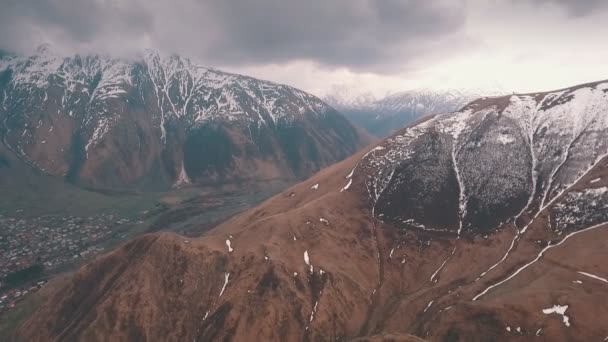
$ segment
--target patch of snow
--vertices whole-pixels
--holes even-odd
[[[590,181],[591,184],[598,182],[601,180],[601,177],[599,177]]]
[[[318,301],[316,301],[314,306],[311,312],[310,318],[309,322],[312,322],[314,318],[314,314],[316,313],[318,304]]]
[[[600,277],[596,275],[580,271],[576,272],[578,273],[585,276],[601,281],[605,283],[608,283],[608,279]]]
[[[432,275],[430,279],[431,282],[433,282],[435,278],[440,272],[446,264],[454,254],[456,250],[456,246],[455,246],[450,254],[439,267]],[[437,282],[437,280],[434,281]]]
[[[231,246],[231,242],[228,238],[225,242],[228,249],[229,254],[230,253],[233,252],[234,249]]]
[[[519,236],[519,232],[517,231],[516,230],[515,234],[514,238],[513,238],[510,246],[506,252],[503,256],[502,259],[497,262],[485,271],[480,274],[480,276],[474,281],[477,281],[482,278],[488,273],[492,270],[497,267],[503,262],[506,260],[515,246],[516,241],[517,241]]]
[[[361,162],[365,160],[368,155],[376,151],[379,151],[387,149],[386,148],[382,146],[378,146],[374,148],[373,148],[364,154],[360,160],[359,160],[355,166],[351,171],[351,172],[344,178],[353,180],[352,179],[353,176],[355,171]],[[350,181],[349,184],[351,183]]]
[[[502,133],[498,135],[497,140],[500,144],[504,145],[512,143],[516,141],[516,138],[510,135],[504,134],[502,134]]]
[[[570,327],[569,317],[565,315],[566,311],[567,310],[569,306],[567,305],[562,306],[558,305],[554,305],[554,306],[550,308],[544,309],[542,311],[545,315],[556,314],[561,315],[563,320],[563,322],[566,327]]]
[[[348,183],[339,191],[342,192],[343,192],[349,189],[352,184],[352,178],[350,178]]]
[[[220,298],[223,294],[225,290],[229,280],[230,273],[225,273],[225,280],[223,286],[219,295]]]
[[[319,219],[321,223],[323,223],[327,225],[329,224],[329,221],[328,220],[324,218],[321,218]]]
[[[590,188],[579,191],[569,191],[553,208],[553,221],[552,229],[559,234],[568,230],[575,230],[582,226],[604,220],[607,216],[606,211],[608,207],[608,186],[596,188]]]
[[[354,174],[355,168],[353,168],[350,172],[345,178],[348,179],[352,178],[353,174]]]
[[[109,130],[110,128],[110,123],[108,119],[104,117],[99,120],[99,121],[95,127],[95,129],[92,136],[88,142],[85,147],[85,151],[87,151],[88,152],[91,146],[94,147],[103,137]]]
[[[423,312],[426,312],[432,305],[434,301],[435,300],[431,300],[426,307]]]
[[[312,186],[311,189],[316,190],[319,188],[319,184],[316,184]]]

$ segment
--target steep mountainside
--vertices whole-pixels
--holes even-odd
[[[0,61],[0,133],[4,144],[30,164],[48,173],[89,186],[112,187],[151,185],[163,187],[191,182],[212,182],[250,179],[299,178],[350,155],[368,142],[336,111],[314,96],[290,87],[202,67],[178,56],[163,57],[149,50],[139,60],[126,60],[97,56],[59,57],[43,45],[33,56],[2,55]]]
[[[445,113],[458,110],[471,101],[482,96],[492,95],[496,96],[502,93],[497,90],[487,90],[483,91],[475,90],[417,90],[392,94],[381,98],[377,98],[370,94],[366,94],[353,97],[343,91],[325,96],[324,100],[342,113],[353,122],[366,130],[371,134],[378,137],[385,137],[420,117],[429,114]]]
[[[431,116],[404,129],[373,148],[322,171],[310,179],[217,227],[203,238],[189,240],[176,235],[148,235],[131,242],[79,270],[66,285],[58,286],[45,304],[20,329],[20,337],[29,341],[70,340],[278,340],[416,340],[412,335],[433,341],[506,341],[535,339],[547,341],[602,341],[608,336],[605,320],[608,311],[608,209],[608,81],[553,92],[478,99],[456,113]]]

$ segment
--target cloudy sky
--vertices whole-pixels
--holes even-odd
[[[372,92],[376,94],[418,88],[501,88],[506,91],[528,92],[553,89],[580,83],[608,78],[608,24],[608,1],[601,0],[276,0],[4,0],[0,14],[0,48],[26,54],[41,43],[50,43],[55,50],[65,53],[92,52],[129,57],[146,48],[187,56],[206,65],[288,84],[322,95],[340,88],[350,89],[354,92]]]

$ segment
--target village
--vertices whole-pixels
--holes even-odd
[[[71,265],[77,265],[81,262],[101,253],[105,250],[104,243],[113,238],[120,238],[124,231],[134,225],[141,224],[142,220],[134,222],[111,213],[98,214],[94,216],[84,217],[50,215],[37,217],[23,217],[17,212],[15,217],[0,215],[0,314],[9,310],[28,295],[38,290],[46,284],[49,275],[66,269]]]

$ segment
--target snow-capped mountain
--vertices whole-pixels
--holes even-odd
[[[354,95],[349,93],[349,89],[337,88],[331,93],[324,96],[324,100],[345,115],[349,119],[375,136],[384,137],[412,122],[418,118],[428,114],[445,113],[458,110],[471,101],[483,96],[496,96],[503,93],[498,89],[475,90],[433,90],[423,89],[394,93],[381,97],[377,97],[370,93],[365,93]]]
[[[291,87],[203,67],[179,56],[163,56],[148,50],[139,58],[131,60],[92,55],[63,57],[56,54],[47,46],[42,46],[31,56],[2,55],[0,61],[0,118],[3,141],[26,161],[46,172],[97,186],[118,186],[152,181],[174,185],[187,182],[253,178],[280,178],[301,177],[353,153],[363,142],[353,127],[331,107],[312,95]],[[335,146],[331,150],[325,149],[325,145]]]
[[[397,225],[413,225],[422,230],[441,231],[452,234],[486,234],[507,222],[528,215],[533,215],[566,199],[563,195],[601,162],[608,154],[608,82],[547,93],[477,99],[458,112],[434,115],[423,122],[400,132],[374,149],[361,162],[353,175],[365,174],[365,185],[372,195],[376,216]],[[597,211],[591,219],[585,215],[567,220],[556,213],[553,231],[568,232],[608,218],[608,211],[601,215]],[[591,198],[595,191],[574,196],[583,203],[594,202],[598,210],[606,204],[601,198]],[[443,215],[432,215],[439,211]]]
[[[608,334],[604,318],[608,315],[608,251],[608,81],[544,93],[480,98],[456,112],[433,115],[400,131],[379,144],[325,170],[264,203],[225,222],[200,238],[190,239],[170,234],[144,235],[81,269],[71,280],[57,286],[44,304],[19,329],[24,340],[81,340],[93,335],[113,340],[235,340],[292,341],[364,340],[431,341],[503,341],[536,339],[550,341],[603,340]]]

